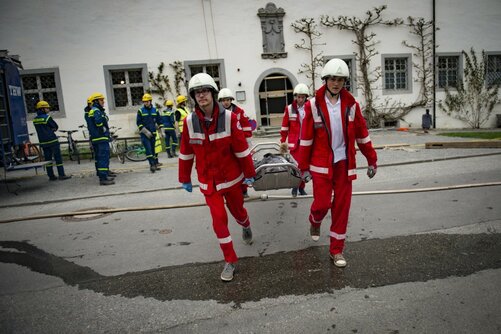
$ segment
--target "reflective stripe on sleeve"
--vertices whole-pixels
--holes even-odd
[[[358,144],[365,144],[371,141],[370,136],[368,136],[364,138],[357,138],[356,141]]]
[[[235,152],[235,156],[238,158],[243,158],[249,155],[250,154],[250,150],[248,147],[245,151],[241,152]]]
[[[289,127],[281,127],[281,131],[288,131],[289,129]]]
[[[356,175],[356,169],[349,169],[348,172],[348,176],[351,176]]]

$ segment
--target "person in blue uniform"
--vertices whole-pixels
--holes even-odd
[[[58,125],[48,113],[50,110],[50,106],[48,102],[44,101],[39,101],[36,105],[37,116],[35,117],[33,121],[38,137],[40,146],[43,151],[45,161],[50,161],[50,163],[46,165],[46,170],[50,181],[61,180],[66,180],[72,177],[65,174],[61,153],[59,140],[55,132],[58,130]],[[55,176],[53,168],[54,165],[53,160],[55,161],[55,165],[58,173],[58,177]]]

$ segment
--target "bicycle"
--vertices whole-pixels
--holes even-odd
[[[118,135],[116,135],[116,131],[117,132],[122,128],[118,128],[113,126],[111,127],[110,128],[110,143],[109,141],[111,153],[115,155],[116,155],[119,161],[123,164],[124,164],[125,160],[125,149],[124,144],[119,141],[118,139]]]
[[[126,151],[125,152],[125,157],[131,161],[138,162],[147,160],[145,147],[141,144],[134,144],[132,145],[127,147]]]
[[[82,125],[77,126],[82,129],[82,134],[84,139],[88,139],[88,141],[89,147],[88,147],[90,155],[89,161],[93,161],[94,159],[94,150],[91,139],[86,125],[82,124]]]
[[[59,130],[60,132],[65,133],[66,133],[66,136],[61,136],[67,138],[68,152],[69,157],[72,162],[75,158],[78,164],[80,164],[80,155],[76,141],[72,138],[72,134],[76,132],[78,132],[78,130]]]

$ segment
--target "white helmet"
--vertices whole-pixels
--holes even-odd
[[[230,99],[234,100],[234,97],[232,91],[228,88],[222,88],[219,92],[218,96],[218,100],[220,101],[225,98],[230,98]]]
[[[189,93],[192,98],[195,99],[194,95],[194,91],[197,89],[204,88],[209,88],[214,92],[212,93],[217,93],[218,89],[217,85],[214,80],[209,74],[205,73],[199,73],[195,75],[190,79],[188,86]]]
[[[309,89],[306,84],[302,83],[300,83],[296,85],[293,92],[293,95],[304,95],[309,96]]]
[[[342,59],[334,58],[327,62],[322,70],[321,74],[321,78],[324,79],[327,77],[332,76],[343,77],[348,78],[349,76],[349,69],[347,65]]]

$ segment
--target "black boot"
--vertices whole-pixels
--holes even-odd
[[[100,185],[104,185],[104,186],[108,185],[112,185],[115,184],[114,180],[110,179],[104,179],[100,180]]]

